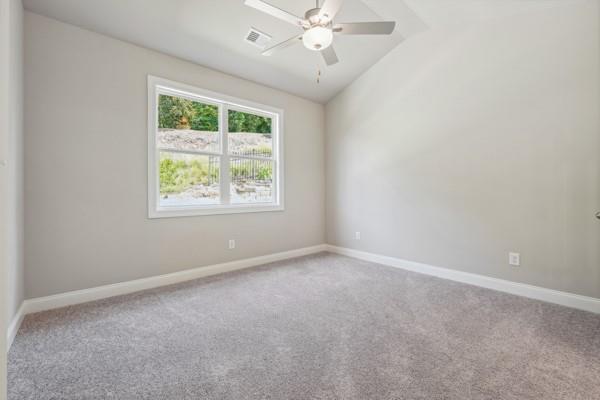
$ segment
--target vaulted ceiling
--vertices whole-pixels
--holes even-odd
[[[28,10],[107,35],[292,93],[319,102],[326,102],[392,49],[415,34],[446,25],[467,23],[529,10],[533,7],[546,6],[562,0],[346,0],[335,22],[393,20],[397,22],[395,33],[390,36],[337,36],[334,43],[340,62],[333,66],[327,67],[318,53],[309,51],[302,46],[294,46],[268,57],[262,56],[259,49],[244,41],[249,29],[253,27],[272,36],[271,45],[285,40],[300,32],[298,28],[246,6],[242,0],[23,0]],[[315,0],[266,0],[271,4],[300,16],[308,9],[315,7]],[[318,71],[322,71],[319,84],[316,79]]]

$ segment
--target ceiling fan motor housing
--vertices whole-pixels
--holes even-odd
[[[319,8],[315,8],[308,10],[305,14],[305,18],[310,24],[310,26],[321,25],[327,21],[322,21],[320,16],[319,13],[321,9]]]

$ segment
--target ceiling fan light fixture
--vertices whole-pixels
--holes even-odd
[[[331,45],[333,40],[333,34],[332,30],[325,27],[319,26],[314,26],[305,32],[302,38],[304,46],[309,50],[318,51],[325,49]]]

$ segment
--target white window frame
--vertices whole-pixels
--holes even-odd
[[[155,218],[176,217],[278,211],[284,210],[284,195],[283,128],[284,112],[280,109],[202,89],[189,85],[149,75],[148,80],[148,218]],[[160,158],[159,149],[156,142],[156,133],[158,129],[158,98],[159,94],[169,94],[208,104],[219,106],[219,128],[220,152],[201,151],[197,154],[214,155],[220,157],[220,182],[221,204],[207,205],[174,206],[160,207],[159,162]],[[273,163],[273,202],[268,203],[240,204],[230,204],[229,199],[230,194],[229,159],[239,157],[228,153],[228,109],[265,116],[272,119]],[[196,154],[193,150],[185,153]]]

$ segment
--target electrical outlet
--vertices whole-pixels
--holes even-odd
[[[236,245],[236,243],[234,239],[230,239],[228,243],[228,247],[230,250],[235,249]]]
[[[509,265],[514,266],[520,266],[520,253],[509,252]]]
[[[361,238],[361,232],[357,232],[359,231],[355,232],[355,238],[356,240],[360,240]]]

